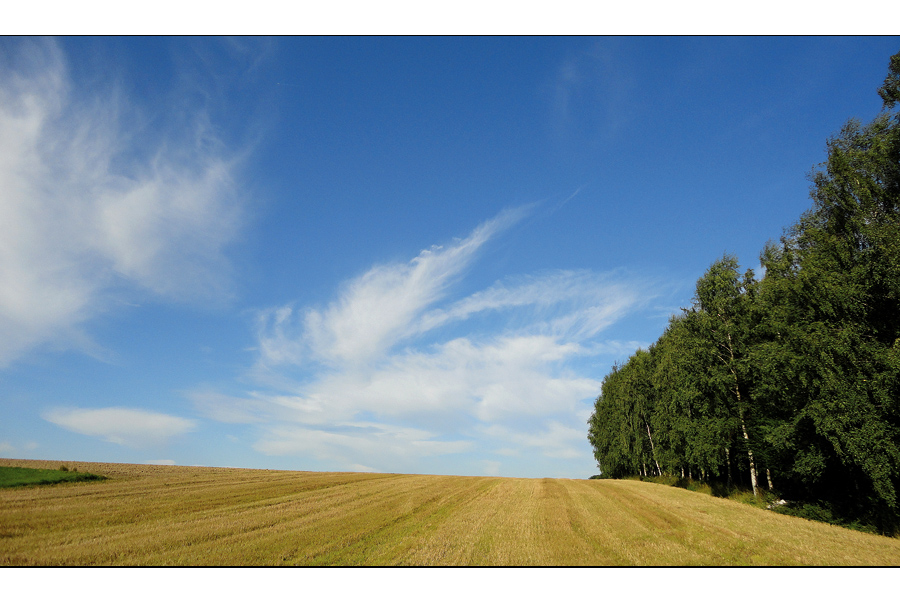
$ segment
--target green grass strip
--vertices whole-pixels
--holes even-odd
[[[72,482],[89,481],[107,479],[102,476],[84,472],[71,471],[64,467],[57,470],[23,468],[19,467],[0,467],[0,488],[4,488],[35,485],[47,485],[65,482]]]

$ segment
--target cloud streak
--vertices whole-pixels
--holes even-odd
[[[289,305],[261,312],[258,318],[260,360],[264,365],[301,364],[310,360],[332,366],[361,365],[376,359],[399,341],[415,333],[409,328],[422,311],[440,298],[448,286],[470,264],[481,247],[494,235],[522,218],[525,210],[521,208],[506,211],[476,228],[468,237],[445,248],[437,246],[422,252],[407,264],[377,265],[359,277],[346,283],[336,301],[323,310],[309,309],[299,314]]]
[[[83,328],[85,322],[109,308],[123,291],[174,302],[218,298],[228,292],[228,264],[223,250],[234,239],[241,222],[241,206],[234,179],[235,161],[223,155],[216,140],[207,133],[201,113],[188,128],[191,136],[160,138],[135,125],[126,126],[131,109],[128,100],[114,90],[88,96],[80,92],[70,77],[61,51],[54,43],[25,40],[14,54],[0,54],[0,367],[8,364],[40,344],[91,349]]]

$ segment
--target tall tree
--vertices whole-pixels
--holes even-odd
[[[751,416],[753,409],[747,378],[747,358],[754,335],[754,310],[752,305],[757,284],[752,271],[747,271],[742,277],[739,272],[737,259],[730,255],[725,255],[710,267],[697,283],[694,305],[689,314],[689,324],[695,336],[697,347],[706,351],[705,363],[708,395],[720,405],[719,411],[714,413],[715,417],[730,419],[739,428],[749,465],[750,482],[755,496],[758,492],[757,459],[754,455],[755,442],[751,438]],[[726,419],[724,428],[727,433],[729,423]]]
[[[771,431],[771,439],[783,449],[794,448],[789,473],[797,490],[807,497],[823,498],[846,507],[857,500],[882,519],[897,516],[900,479],[900,306],[900,115],[884,111],[868,126],[851,119],[827,144],[828,158],[811,176],[813,206],[782,238],[780,245],[768,244],[761,257],[766,273],[761,292],[768,315],[769,341],[761,347],[760,363],[768,369],[760,375],[758,390],[792,413],[792,420]],[[900,53],[891,58],[890,74],[879,91],[886,109],[896,105],[900,67]]]
[[[614,364],[611,371],[604,378],[601,387],[601,393],[595,402],[595,408],[588,422],[589,426],[588,438],[593,448],[595,458],[604,477],[615,478],[635,474],[635,464],[633,456],[632,436],[627,429],[627,397],[623,391],[624,380],[619,366]]]
[[[690,474],[695,442],[699,441],[695,434],[700,394],[696,386],[694,367],[690,355],[691,347],[687,340],[688,334],[685,329],[683,316],[672,316],[665,332],[649,350],[654,359],[652,380],[657,399],[652,422],[657,437],[658,457],[666,471],[684,476]]]

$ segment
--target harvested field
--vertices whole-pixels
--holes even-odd
[[[900,565],[900,540],[867,534],[787,516],[685,490],[635,481],[542,479],[351,473],[327,473],[67,462],[68,466],[110,477],[105,481],[0,490],[0,565],[267,565],[814,565]],[[0,465],[57,469],[61,462],[0,459]]]

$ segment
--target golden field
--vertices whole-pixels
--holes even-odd
[[[110,480],[0,490],[0,565],[153,566],[177,565],[438,565],[541,566],[678,565],[900,565],[900,539],[870,535],[811,521],[779,515],[736,502],[656,484],[633,481],[505,478],[357,473],[329,473],[0,459],[0,465],[55,469],[62,465],[107,476]]]

